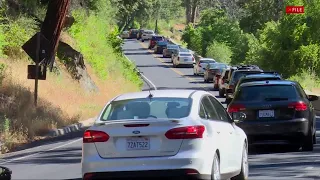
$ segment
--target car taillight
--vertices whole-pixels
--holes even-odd
[[[83,139],[83,143],[90,143],[101,142],[105,142],[109,140],[109,135],[107,133],[100,131],[90,130],[88,130],[84,132]]]
[[[203,134],[205,130],[205,127],[203,126],[188,126],[184,127],[181,127],[172,129],[166,132],[165,135],[168,139],[190,139],[203,138]]]
[[[233,89],[234,87],[234,85],[229,85],[229,89]]]
[[[91,173],[86,173],[83,178],[83,180],[91,180],[93,178],[93,174]]]
[[[195,62],[195,58],[193,57],[192,56],[192,61]]]
[[[227,109],[228,112],[230,113],[234,113],[245,110],[246,109],[244,105],[240,104],[234,104],[230,105]]]
[[[186,174],[190,175],[199,174],[199,172],[197,170],[193,169],[187,169],[185,170]]]
[[[290,103],[288,106],[288,108],[294,109],[293,108],[297,111],[304,111],[308,109],[307,103],[306,105],[304,102],[293,102],[295,103]]]

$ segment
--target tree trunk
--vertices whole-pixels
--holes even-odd
[[[55,58],[55,54],[57,49],[60,36],[65,20],[65,17],[68,11],[70,4],[70,0],[51,0],[48,5],[46,16],[42,25],[41,29],[41,33],[50,41],[51,45],[51,50],[50,55],[51,59],[46,60],[46,65],[50,64],[52,69],[52,66]]]
[[[191,0],[185,0],[186,15],[186,24],[189,24],[191,21],[191,15],[192,10],[191,6],[192,8]]]
[[[191,14],[191,22],[194,23],[196,22],[196,18],[197,16],[196,15],[198,7],[198,4],[199,0],[193,0]]]

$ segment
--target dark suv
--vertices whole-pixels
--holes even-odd
[[[156,36],[152,36],[151,41],[150,39],[148,49],[150,49],[154,48],[157,42],[160,41],[165,41],[165,38],[163,36],[155,35]]]
[[[233,72],[229,81],[225,88],[226,88],[226,93],[225,91],[226,97],[226,103],[228,104],[230,101],[230,99],[233,95],[234,89],[235,91],[235,86],[236,86],[240,78],[245,75],[254,74],[259,74],[264,71],[260,69],[244,69],[240,70],[238,69]]]
[[[313,106],[311,101],[319,100],[317,96],[311,95],[308,96],[298,82],[285,80],[272,80],[270,81],[261,81],[249,82],[241,84],[236,91],[233,99],[229,105],[227,110],[234,119],[238,126],[244,130],[248,137],[248,141],[250,145],[273,144],[282,144],[289,145],[294,150],[299,150],[301,146],[303,151],[312,151],[313,147],[316,142],[316,118]]]

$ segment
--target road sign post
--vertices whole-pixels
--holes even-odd
[[[36,51],[35,66],[35,80],[34,99],[34,103],[37,108],[38,94],[38,81],[39,67],[39,63],[40,47],[40,33],[38,33],[37,36],[37,42]]]

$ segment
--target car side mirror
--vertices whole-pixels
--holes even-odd
[[[308,100],[311,101],[316,101],[320,98],[318,96],[314,95],[308,95]]]
[[[0,167],[0,179],[3,180],[11,180],[12,171],[8,168],[1,166]]]

